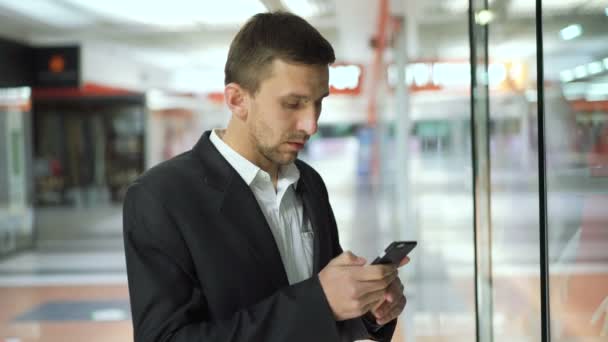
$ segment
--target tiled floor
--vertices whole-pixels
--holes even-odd
[[[114,237],[112,249],[82,251],[69,246],[82,244],[80,240],[69,240],[53,248],[39,248],[12,255],[0,261],[0,287],[8,288],[12,287],[43,286],[86,285],[125,284],[127,280],[125,262],[122,247],[122,241],[120,237]]]
[[[19,287],[0,287],[0,302],[2,306],[0,310],[0,341],[13,342],[81,342],[132,341],[131,323],[128,319],[128,312],[123,312],[122,316],[118,312],[128,301],[128,293],[126,285],[107,285],[105,286],[53,286]],[[57,320],[67,316],[61,309],[61,304],[71,312],[71,320]],[[46,312],[38,312],[38,317],[33,317],[34,311],[42,305],[48,306]]]
[[[6,287],[0,288],[0,301],[2,305],[0,312],[0,342],[100,342],[125,342],[133,340],[131,323],[126,306],[128,302],[128,291],[126,285],[110,285],[106,286],[54,286],[10,288]],[[394,337],[394,341],[403,341],[399,330]]]

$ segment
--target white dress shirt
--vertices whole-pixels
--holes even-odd
[[[300,172],[294,163],[281,167],[279,173],[276,192],[269,174],[242,156],[223,141],[213,129],[210,136],[210,140],[220,153],[242,178],[252,191],[265,217],[273,235],[281,257],[290,285],[312,277],[313,249],[313,233],[308,219],[304,214],[302,200],[295,192],[300,176]]]

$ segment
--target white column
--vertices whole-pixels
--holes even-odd
[[[410,59],[417,58],[419,54],[417,14],[415,0],[403,0],[403,27],[397,41],[395,57],[397,74],[395,122],[396,128],[395,152],[397,157],[397,165],[395,175],[395,184],[397,188],[396,214],[397,214],[396,236],[400,239],[409,240],[418,240],[419,235],[417,226],[414,201],[415,196],[412,190],[410,175],[410,151],[409,147],[411,120],[410,121],[411,105],[409,90],[406,84],[406,67]],[[411,299],[404,311],[401,326],[406,341],[410,342],[415,341],[414,315],[417,310],[417,299]],[[413,290],[419,292],[407,284],[407,279],[414,279],[417,270],[421,266],[419,260],[414,258],[411,264],[405,267],[401,276],[405,280],[406,292]]]

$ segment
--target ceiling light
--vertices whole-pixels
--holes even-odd
[[[281,0],[284,6],[291,12],[297,15],[304,17],[312,17],[316,16],[320,14],[321,10],[319,6],[315,1],[307,0]]]
[[[560,34],[563,40],[571,40],[581,35],[583,32],[581,25],[577,24],[573,24],[566,27],[561,30],[560,29]]]
[[[478,12],[475,17],[476,21],[479,25],[486,25],[491,22],[494,18],[494,14],[492,11],[484,9]]]
[[[595,62],[590,63],[587,65],[587,69],[590,75],[593,75],[601,73],[603,70],[603,66],[601,62],[597,61]]]
[[[565,70],[560,72],[560,78],[562,82],[566,83],[572,81],[574,78],[573,72],[570,70]]]
[[[434,63],[432,72],[434,84],[448,87],[451,86],[458,86],[462,85],[463,81],[469,78],[470,72],[470,64],[466,63]]]
[[[361,68],[356,65],[339,65],[330,67],[329,72],[329,84],[335,88],[340,90],[351,89],[356,89],[359,85],[360,78],[361,74]]]
[[[415,63],[407,66],[409,70],[411,66],[414,81],[417,86],[422,86],[427,85],[430,81],[431,66],[429,64],[421,63]]]
[[[0,0],[0,6],[22,15],[49,25],[66,28],[82,27],[92,23],[94,19],[79,11],[74,10],[61,4],[51,0],[26,1]]]
[[[604,58],[603,60],[604,66],[607,70],[608,68],[608,58]]]
[[[588,76],[586,66],[582,65],[583,66],[579,66],[574,69],[574,73],[577,78],[583,78]]]
[[[137,23],[168,28],[186,28],[195,26],[200,23],[208,25],[229,25],[243,23],[254,14],[267,11],[266,7],[259,1],[245,0],[218,1],[214,3],[197,0],[180,0],[156,2],[152,6],[148,0],[132,0],[128,1],[118,0],[91,1],[86,0],[65,0],[72,4],[110,19],[126,22]]]
[[[606,7],[605,10],[605,15],[608,16],[608,7]]]

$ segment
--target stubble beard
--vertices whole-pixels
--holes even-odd
[[[287,141],[290,135],[282,136],[280,138],[278,144],[274,145],[271,142],[267,142],[264,138],[270,136],[270,137],[274,136],[274,131],[266,124],[259,122],[253,126],[252,136],[254,145],[259,154],[269,161],[276,165],[283,166],[290,164],[297,158],[298,153],[283,153],[279,151],[281,144]]]
[[[276,165],[283,166],[287,165],[293,162],[297,158],[298,154],[297,152],[287,153],[283,153],[279,151],[279,147],[283,141],[281,139],[279,145],[274,146],[264,143],[258,139],[256,148],[262,156]]]

